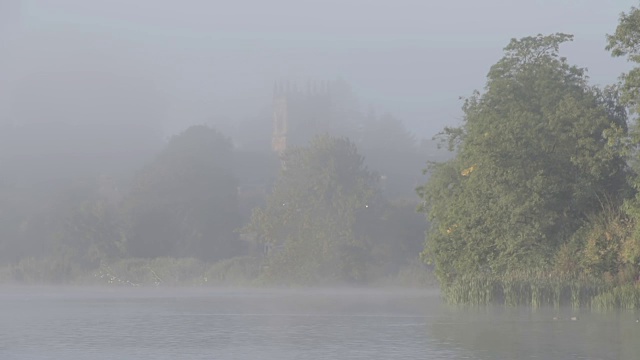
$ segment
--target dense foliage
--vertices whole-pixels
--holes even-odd
[[[164,148],[134,174],[118,179],[103,175],[83,179],[49,201],[38,204],[36,193],[10,186],[0,187],[0,194],[6,201],[0,204],[3,223],[0,241],[0,281],[39,282],[101,282],[124,285],[159,284],[298,284],[302,285],[375,282],[412,284],[430,282],[425,266],[416,262],[426,226],[424,218],[415,212],[416,200],[388,198],[378,185],[380,177],[368,169],[354,142],[345,138],[319,137],[307,146],[292,149],[280,160],[269,150],[234,147],[229,139],[208,126],[194,126],[169,139]]]
[[[551,264],[555,253],[584,223],[588,216],[603,210],[600,204],[603,200],[619,202],[625,188],[625,163],[621,150],[621,140],[626,134],[625,112],[610,104],[608,94],[588,86],[583,70],[570,65],[558,55],[559,44],[572,38],[567,35],[557,34],[513,40],[505,49],[506,55],[489,72],[486,90],[467,99],[464,107],[465,123],[462,128],[449,131],[460,140],[457,158],[434,168],[433,178],[421,191],[432,223],[426,255],[434,262],[441,278],[445,284],[457,275],[478,272],[493,274],[522,269],[545,267]]]
[[[233,155],[231,142],[215,130],[204,126],[194,126],[171,139],[165,148],[150,165],[145,168],[136,179],[134,187],[125,203],[129,225],[128,252],[134,256],[145,257],[168,256],[188,256],[201,258],[207,260],[218,260],[238,254],[235,231],[240,225],[237,206],[237,181],[234,176],[233,165]]]
[[[267,201],[266,208],[257,208],[247,229],[256,233],[258,242],[268,248],[267,276],[286,279],[294,283],[317,283],[321,281],[363,281],[368,254],[368,240],[362,232],[356,231],[356,222],[368,209],[376,194],[376,176],[363,166],[363,157],[358,154],[355,145],[346,139],[337,139],[325,136],[314,139],[308,148],[293,148],[283,155],[283,169]]]
[[[559,45],[573,38],[568,34],[554,34],[514,39],[505,49],[505,56],[490,69],[484,91],[474,93],[464,104],[464,124],[459,128],[446,128],[442,135],[452,149],[457,150],[455,158],[445,163],[432,164],[428,170],[431,175],[430,181],[417,190],[424,200],[422,208],[432,223],[423,253],[424,260],[434,264],[446,298],[453,302],[472,303],[501,302],[532,305],[569,303],[575,305],[638,307],[640,303],[640,292],[636,284],[640,271],[637,223],[638,213],[636,163],[638,138],[636,124],[628,125],[626,108],[637,113],[636,69],[622,76],[620,85],[602,89],[589,85],[585,70],[571,65],[559,53]],[[614,56],[628,55],[630,60],[637,62],[638,10],[633,8],[631,13],[622,15],[616,34],[609,37],[609,48]]]

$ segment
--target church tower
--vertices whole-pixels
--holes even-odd
[[[286,82],[274,85],[272,150],[280,155],[290,147],[305,146],[314,136],[331,132],[331,119],[332,115],[330,87],[329,83],[307,83],[307,90],[299,90],[297,86]]]

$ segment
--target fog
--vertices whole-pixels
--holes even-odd
[[[279,161],[272,145],[278,140],[272,117],[279,111],[274,96],[285,88],[308,88],[307,108],[295,117],[332,117],[338,135],[349,135],[365,158],[366,171],[351,175],[369,179],[367,171],[377,174],[383,197],[364,199],[353,211],[363,229],[385,219],[406,230],[403,252],[419,253],[427,224],[411,211],[419,201],[414,190],[427,180],[421,173],[429,160],[446,158],[428,140],[445,127],[462,123],[461,98],[484,86],[488,69],[497,61],[510,39],[541,33],[565,32],[576,35],[574,41],[563,46],[563,53],[574,63],[588,68],[592,84],[612,84],[629,65],[605,51],[605,35],[614,31],[619,14],[633,4],[632,0],[606,4],[600,1],[397,1],[240,1],[229,3],[202,1],[116,1],[90,2],[78,0],[42,1],[3,0],[0,4],[0,157],[5,229],[3,259],[15,263],[29,255],[50,254],[53,249],[86,247],[84,256],[94,265],[119,253],[144,257],[203,255],[199,248],[203,236],[260,237],[250,214],[270,201],[290,202],[290,198],[277,199]],[[116,208],[113,222],[90,226],[94,235],[86,235],[74,217],[90,216],[87,206],[103,200]],[[317,108],[322,99],[316,89],[331,89],[336,115]],[[212,189],[200,186],[206,178],[219,188],[211,200],[195,204],[198,197]],[[230,244],[209,260],[248,253]],[[199,135],[186,129],[203,123],[221,134]],[[189,209],[179,215],[159,215],[179,202]],[[192,150],[193,167],[177,160]],[[146,251],[160,246],[160,237],[166,237],[166,251]],[[194,239],[190,245],[181,244],[171,237]],[[203,151],[216,150],[215,165]],[[91,252],[96,242],[104,245],[96,255]],[[396,237],[388,223],[386,237]],[[175,224],[189,228],[179,235]],[[231,138],[229,147],[221,138]],[[211,225],[211,215],[220,224]]]
[[[331,80],[340,77],[350,83],[364,108],[371,105],[380,113],[391,112],[422,138],[430,137],[446,125],[458,123],[461,117],[459,96],[465,96],[482,87],[487,70],[500,56],[509,39],[541,33],[564,32],[575,34],[575,41],[566,46],[565,53],[572,62],[588,68],[594,83],[611,83],[625,68],[625,63],[604,51],[604,34],[612,32],[619,14],[635,3],[630,0],[607,2],[595,0],[513,2],[504,0],[472,1],[300,1],[237,1],[229,3],[202,1],[136,1],[134,6],[129,1],[88,2],[79,0],[41,1],[4,0],[0,6],[0,41],[3,55],[0,59],[0,118],[2,123],[17,124],[66,122],[73,123],[108,124],[120,133],[130,132],[132,126],[150,128],[165,137],[185,129],[188,125],[206,123],[217,125],[228,133],[235,131],[237,122],[270,113],[272,88],[275,81]]]
[[[591,310],[640,309],[639,172],[630,151],[639,146],[629,125],[638,119],[624,107],[637,106],[634,76],[620,94],[606,90],[634,65],[606,50],[607,37],[637,1],[569,0],[252,0],[222,1],[198,0],[0,0],[0,359],[174,359],[364,359],[421,358],[437,359],[600,358],[637,359],[640,348],[637,314]],[[449,126],[452,151],[445,151],[434,137]],[[575,35],[569,43],[562,35],[515,40],[560,32]],[[588,68],[588,79],[562,61]],[[476,89],[481,100],[462,107]],[[504,52],[511,40],[522,52]],[[449,308],[446,303],[475,305]]]

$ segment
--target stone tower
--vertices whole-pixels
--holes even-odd
[[[330,133],[331,129],[331,97],[329,84],[324,82],[318,83],[307,83],[307,89],[298,89],[298,87],[287,82],[274,85],[272,150],[281,155],[288,147],[305,146],[315,135]]]

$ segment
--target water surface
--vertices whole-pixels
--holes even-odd
[[[633,312],[616,312],[601,314],[585,312],[575,313],[569,310],[510,308],[454,309],[441,304],[437,290],[343,290],[333,289],[289,290],[156,289],[0,288],[0,359],[326,359],[636,359],[640,358],[640,326]]]

